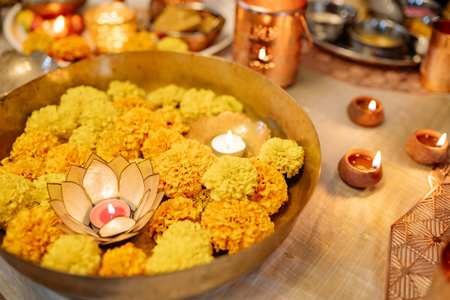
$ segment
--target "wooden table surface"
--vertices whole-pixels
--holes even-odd
[[[321,142],[323,163],[321,176],[317,187],[307,206],[303,211],[294,229],[284,243],[267,261],[254,271],[210,292],[198,296],[191,299],[379,299],[383,298],[385,287],[385,267],[390,225],[396,221],[428,192],[427,175],[431,168],[417,164],[405,152],[405,142],[408,136],[418,129],[425,128],[450,133],[450,95],[416,95],[364,88],[347,84],[300,67],[297,82],[286,90],[306,111],[315,125]],[[375,152],[381,150],[384,176],[380,183],[373,187],[362,190],[351,188],[340,179],[337,170],[338,162],[348,150],[360,148]],[[0,292],[6,299],[17,300],[69,299],[32,282],[8,266],[0,257]],[[347,107],[351,100],[359,95],[370,95],[382,101],[385,108],[385,122],[375,128],[364,128],[352,123],[347,116]],[[227,58],[231,58],[231,48],[227,48],[218,55]]]

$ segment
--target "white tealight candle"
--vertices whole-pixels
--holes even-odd
[[[230,129],[227,134],[220,135],[214,138],[211,143],[212,148],[215,155],[219,157],[225,155],[230,155],[238,157],[243,157],[245,150],[246,146],[244,142],[240,136],[232,134]]]

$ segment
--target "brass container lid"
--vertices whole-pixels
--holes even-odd
[[[289,11],[296,10],[305,7],[307,3],[307,0],[243,0],[241,1],[247,4],[247,5],[256,6],[272,12]]]

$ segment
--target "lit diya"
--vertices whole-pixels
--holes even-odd
[[[233,134],[230,129],[227,134],[223,134],[216,137],[212,140],[211,144],[214,154],[219,157],[225,155],[230,155],[238,157],[243,157],[245,151],[246,145],[240,136]]]
[[[352,101],[348,107],[348,113],[351,120],[357,124],[362,126],[369,127],[377,126],[383,121],[384,117],[384,109],[382,103],[376,99],[368,96],[362,96],[356,98]]]
[[[61,15],[57,17],[49,19],[45,19],[41,16],[38,15],[34,20],[31,29],[35,30],[39,28],[49,35],[56,38],[62,38],[67,36],[71,34],[80,34],[84,29],[84,24],[81,16],[75,14],[65,16]]]
[[[446,137],[446,133],[442,134],[436,131],[428,129],[422,129],[415,132],[407,139],[406,144],[406,149],[408,154],[417,162],[421,164],[436,164],[441,163],[446,161],[448,157],[448,141]]]
[[[370,151],[359,149],[355,149],[346,153],[340,161],[338,165],[338,170],[341,177],[346,183],[354,187],[363,188],[374,185],[380,181],[383,174],[381,162],[381,154],[379,150],[376,155]]]

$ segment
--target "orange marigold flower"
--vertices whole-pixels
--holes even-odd
[[[25,41],[23,42],[22,47],[23,52],[26,56],[30,54],[34,51],[40,51],[44,52],[48,54],[51,44],[55,39],[55,38],[49,35],[43,30],[38,28],[32,32],[29,33]]]
[[[167,150],[171,149],[172,145],[176,143],[181,142],[185,139],[181,134],[173,130],[164,128],[158,128],[157,130],[149,132],[148,136],[143,145],[141,149],[144,159],[149,158],[153,161],[162,153],[166,152]]]
[[[136,248],[131,241],[120,247],[116,247],[112,249],[108,249],[102,258],[101,265],[99,272],[99,276],[132,276],[141,275],[145,274],[146,270],[147,256],[142,249]]]
[[[208,205],[202,215],[202,219],[201,223],[203,228],[207,229],[211,235],[213,245],[216,251],[223,250],[227,250],[232,254],[249,247],[274,233],[274,224],[265,210],[255,202],[244,200],[240,200],[223,201],[214,201]]]
[[[41,158],[25,157],[25,158],[9,163],[5,163],[5,161],[1,161],[6,164],[4,164],[3,169],[8,173],[9,173],[21,176],[31,181],[36,180],[41,175],[45,174],[45,161]]]
[[[128,112],[117,119],[115,123],[115,128],[124,134],[126,141],[124,142],[128,142],[131,140],[138,140],[141,146],[147,137],[149,132],[156,129],[160,127],[167,127],[165,123],[160,116],[156,115],[153,111],[143,108],[133,108]]]
[[[188,128],[188,125],[183,123],[184,122],[184,118],[183,118],[181,113],[178,109],[171,107],[165,107],[155,111],[156,114],[162,118],[162,119],[165,123],[167,128],[171,129],[180,133],[187,132]]]
[[[250,196],[249,195],[249,200],[256,202],[271,215],[276,213],[284,203],[288,201],[288,197],[287,184],[282,174],[269,164],[256,158],[251,158],[250,161],[256,168],[258,173],[258,185],[255,189],[255,194]]]
[[[56,147],[49,151],[46,162],[45,169],[46,173],[67,173],[71,165],[83,166],[91,154],[91,150],[89,146],[84,145],[80,146],[72,144],[63,144],[57,147]]]
[[[216,159],[216,155],[212,154],[212,149],[195,140],[186,139],[185,141],[173,144],[171,149],[161,154],[154,162],[155,173],[160,173],[161,178],[159,188],[160,191],[164,191],[168,197],[173,197],[176,195],[183,195],[187,197],[193,196],[202,190],[201,180],[203,175]]]
[[[60,59],[71,62],[80,59],[86,58],[91,55],[91,50],[89,45],[85,39],[77,35],[71,35],[52,42],[49,51],[49,55],[54,58]]]
[[[6,162],[7,160],[12,161],[19,160],[23,158],[29,157],[40,158],[45,158],[49,150],[61,144],[60,143],[57,137],[46,131],[42,130],[36,130],[28,133],[24,133],[16,139],[12,147],[9,159],[7,158],[2,161],[2,163]]]
[[[140,144],[138,140],[134,140],[130,137],[126,139],[123,133],[117,130],[113,129],[104,133],[100,138],[97,143],[96,148],[97,146],[96,153],[106,161],[109,162],[119,154],[129,160],[141,157],[140,156]]]
[[[169,226],[178,221],[189,220],[193,222],[200,222],[200,215],[202,211],[201,204],[195,203],[190,199],[183,197],[175,197],[164,202],[159,206],[154,215],[150,221],[149,225],[150,231],[150,236],[156,239],[160,236],[167,230]]]
[[[20,212],[12,221],[8,223],[5,237],[3,240],[2,248],[10,253],[28,261],[35,263],[39,263],[44,255],[51,248],[53,244],[63,233],[57,226],[61,221],[52,210],[48,210],[42,207],[36,207],[30,210],[27,209]]]
[[[136,108],[144,108],[150,110],[152,109],[151,105],[144,100],[143,98],[139,97],[133,97],[129,98],[123,98],[119,100],[112,102],[113,106],[117,107],[120,111],[121,110],[122,114],[124,114],[130,111],[131,109]]]

